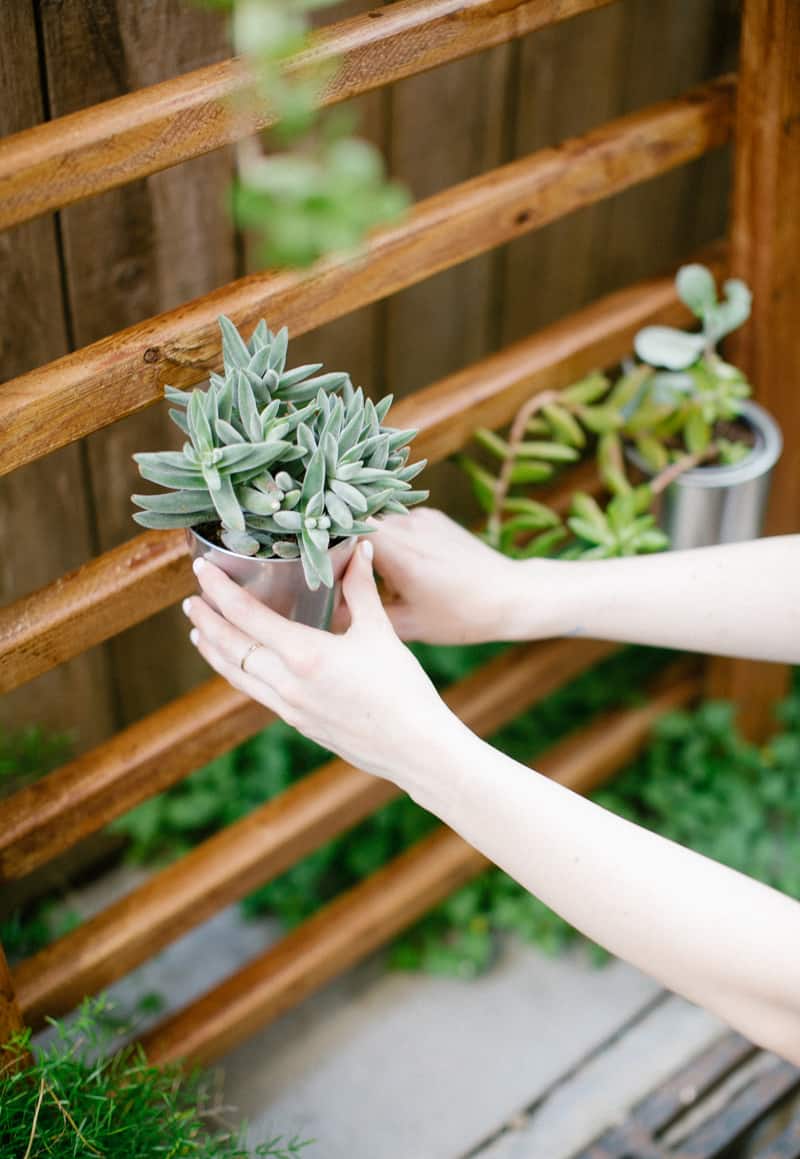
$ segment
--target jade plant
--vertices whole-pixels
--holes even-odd
[[[208,388],[185,391],[166,386],[165,396],[173,405],[169,416],[188,437],[181,450],[135,454],[142,478],[170,489],[165,493],[133,495],[133,500],[142,510],[132,516],[142,526],[153,529],[196,528],[232,552],[265,560],[300,559],[309,589],[334,584],[328,548],[346,538],[371,532],[368,518],[386,512],[405,512],[429,493],[411,489],[411,482],[424,468],[425,460],[408,465],[409,443],[417,432],[382,425],[393,399],[388,396],[373,404],[344,372],[319,374],[319,363],[286,370],[288,335],[286,327],[273,334],[262,319],[246,342],[230,320],[221,316],[224,373],[210,375]]]
[[[482,536],[493,546],[515,557],[555,555],[569,559],[623,556],[662,550],[669,546],[666,536],[657,526],[653,509],[658,496],[686,470],[706,464],[731,464],[750,453],[750,431],[739,419],[742,402],[752,391],[742,372],[719,356],[716,343],[747,319],[752,295],[744,283],[733,278],[724,283],[725,298],[719,301],[713,276],[703,265],[682,266],[675,279],[678,296],[702,323],[698,334],[661,326],[647,326],[636,335],[634,346],[640,361],[625,364],[617,381],[598,371],[560,390],[546,390],[529,399],[516,415],[507,438],[483,427],[475,432],[475,441],[499,467],[495,470],[464,454],[459,460],[488,519]],[[549,482],[560,467],[575,463],[590,452],[596,456],[599,478],[610,497],[604,509],[594,496],[576,490],[566,516],[528,493],[530,487]],[[635,453],[650,478],[636,485],[629,479],[625,450]]]

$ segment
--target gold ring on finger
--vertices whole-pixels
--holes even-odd
[[[257,642],[253,642],[248,648],[240,660],[240,669],[246,673],[247,671],[245,664],[252,653],[263,646]]]

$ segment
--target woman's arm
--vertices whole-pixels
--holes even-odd
[[[793,663],[800,662],[800,535],[769,538],[738,544],[604,561],[509,560],[485,545],[438,511],[420,508],[409,515],[382,520],[374,537],[377,568],[395,594],[386,610],[401,638],[441,643],[534,639],[546,636],[575,635]]]
[[[775,891],[629,823],[499,753],[473,735],[445,706],[422,669],[395,634],[378,596],[370,565],[373,544],[366,542],[355,555],[343,583],[352,623],[341,637],[288,622],[260,604],[211,565],[194,562],[201,585],[224,614],[216,615],[201,598],[188,599],[184,606],[195,627],[191,637],[207,661],[233,685],[280,714],[291,725],[362,769],[392,780],[579,929],[674,990],[714,1011],[759,1043],[800,1064],[800,905]],[[247,655],[245,673],[239,666],[254,640],[263,646]]]
[[[620,818],[502,754],[464,729],[460,738],[438,754],[435,774],[426,761],[414,771],[398,769],[415,799],[582,932],[676,992],[714,1012],[757,1043],[800,1065],[800,904],[774,890]]]
[[[528,638],[538,627],[534,596],[544,581],[558,596],[558,633],[684,649],[699,652],[789,663],[800,663],[800,534],[697,549],[600,561],[565,562],[551,561],[521,561],[516,580],[517,599],[508,624],[513,639]]]

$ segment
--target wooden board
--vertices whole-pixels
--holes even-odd
[[[727,357],[745,369],[754,385],[756,398],[776,417],[783,431],[784,451],[773,478],[766,534],[798,533],[800,526],[800,347],[798,340],[798,310],[800,302],[800,14],[800,6],[792,0],[744,0],[740,71],[742,87],[738,107],[733,218],[731,236],[731,272],[747,281],[754,293],[752,319],[728,342]],[[710,668],[709,694],[735,699],[742,728],[752,739],[763,739],[775,729],[774,706],[787,690],[789,671],[781,665],[717,661]]]
[[[20,135],[0,145],[0,229],[124,184],[224,146],[251,126],[269,125],[270,113],[259,104],[248,118],[230,118],[230,103],[247,92],[247,79],[234,61],[226,60],[84,109],[61,118],[58,124]],[[405,77],[611,2],[607,0],[518,0],[500,5],[488,0],[400,0],[388,7],[358,12],[354,4],[338,5],[324,16],[338,23],[291,63],[290,71],[302,71],[309,61],[321,63],[340,58],[343,64],[320,97],[325,105],[336,103]],[[70,164],[64,167],[61,155],[66,135],[70,141]],[[103,22],[104,10],[98,7],[98,26]]]
[[[552,27],[520,44],[515,145],[518,154],[545,147],[567,136],[585,132],[601,121],[668,98],[734,64],[737,22],[721,19],[716,0],[633,0],[585,15],[579,22]],[[727,202],[726,157],[714,154],[582,211],[507,247],[502,308],[502,330],[505,340],[515,339],[605,293],[653,273],[724,232]]]
[[[66,210],[61,214],[72,342],[80,347],[222,284],[234,275],[232,228],[223,201],[231,164],[224,150]],[[222,17],[175,0],[155,0],[147,6],[145,19],[137,6],[114,0],[68,0],[42,8],[42,29],[52,115],[61,116],[224,57],[228,51]],[[172,609],[110,643],[118,727],[144,715],[202,678],[207,669],[188,642],[184,616]],[[141,483],[131,455],[136,451],[180,444],[182,437],[160,406],[89,439],[86,450],[97,550],[110,550],[129,537],[134,529],[130,495]],[[89,400],[73,399],[75,410],[83,409]]]
[[[506,45],[396,84],[391,93],[391,158],[394,171],[409,186],[416,200],[434,195],[448,187],[486,172],[507,161],[507,78],[511,47]],[[453,269],[447,270],[389,298],[383,310],[383,380],[386,391],[400,399],[478,360],[493,347],[492,317],[495,255],[489,252]],[[431,490],[431,502],[463,517],[471,508],[471,491],[464,476],[445,463],[425,473],[420,484]]]
[[[0,481],[0,534],[3,546],[0,580],[3,604],[11,603],[80,564],[94,549],[84,486],[84,466],[81,448],[73,445]],[[61,283],[59,240],[55,221],[45,219],[20,226],[0,236],[0,377],[7,380],[60,356],[68,349]],[[27,688],[3,698],[0,719],[3,726],[12,727],[34,722],[57,730],[74,729],[79,749],[96,744],[112,725],[106,654],[97,650],[41,677]],[[40,121],[45,114],[41,93],[34,7],[28,0],[21,0],[0,9],[0,134],[16,132]]]
[[[179,386],[200,381],[222,361],[216,317],[223,310],[245,329],[266,313],[298,334],[382,298],[621,190],[669,170],[724,144],[729,137],[733,90],[732,78],[722,78],[673,100],[621,118],[552,149],[542,150],[422,201],[404,223],[376,232],[361,258],[328,258],[308,274],[285,273],[244,278],[185,306],[140,323],[13,382],[13,395],[0,399],[0,436],[4,442],[0,470],[10,470],[161,399],[164,378]],[[42,436],[41,422],[48,420],[48,440]]]

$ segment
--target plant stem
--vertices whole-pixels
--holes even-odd
[[[45,1091],[45,1081],[43,1076],[40,1081],[38,1097],[32,1122],[30,1135],[23,1159],[30,1159],[31,1154],[34,1141],[40,1112]]]
[[[503,463],[494,488],[493,509],[488,519],[487,530],[490,541],[496,545],[499,541],[503,505],[507,495],[517,451],[525,436],[526,426],[531,417],[542,407],[559,399],[559,391],[549,390],[535,395],[522,406],[515,417],[509,435],[509,448],[507,456]]]
[[[716,444],[712,443],[703,451],[685,455],[656,475],[650,485],[651,490],[654,495],[660,494],[679,477],[684,473],[709,460],[714,458],[718,455],[719,449]]]

